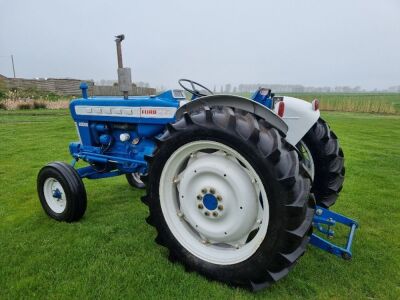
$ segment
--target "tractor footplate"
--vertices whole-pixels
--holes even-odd
[[[325,239],[320,236],[313,233],[310,240],[311,244],[321,249],[347,260],[351,259],[352,255],[351,248],[355,232],[358,226],[357,222],[349,218],[321,207],[317,205],[313,221],[314,230],[326,235],[328,239]],[[346,246],[342,247],[334,244],[327,240],[333,238],[334,234],[333,227],[338,223],[339,223],[349,227],[350,229],[347,238]]]

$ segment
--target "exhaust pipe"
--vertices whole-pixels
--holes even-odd
[[[124,99],[128,99],[129,92],[132,90],[131,68],[124,68],[123,65],[122,56],[121,43],[125,38],[126,37],[122,34],[114,37],[117,39],[115,39],[117,51],[118,71],[118,83],[119,89],[123,94]]]

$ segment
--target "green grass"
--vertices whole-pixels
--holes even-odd
[[[76,138],[74,125],[66,111],[34,111],[0,112],[0,299],[33,298],[39,299],[52,298],[64,299],[75,298],[212,298],[235,299],[251,298],[274,299],[399,299],[400,293],[400,116],[387,116],[367,114],[333,113],[324,113],[324,117],[331,125],[339,137],[346,156],[346,182],[335,210],[358,220],[361,225],[355,236],[353,261],[344,261],[311,246],[287,277],[267,290],[255,294],[239,289],[233,289],[216,282],[210,282],[195,273],[186,273],[181,265],[170,263],[166,257],[166,250],[154,243],[155,230],[146,224],[147,208],[138,200],[143,192],[130,188],[123,177],[91,181],[85,180],[89,203],[86,214],[82,220],[73,224],[60,223],[52,220],[43,213],[36,195],[36,174],[45,163],[55,160],[69,161],[68,143]]]

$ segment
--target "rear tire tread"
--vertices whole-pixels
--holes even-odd
[[[245,287],[254,290],[267,286],[285,276],[303,253],[309,240],[312,218],[315,203],[309,200],[309,195],[311,181],[300,166],[298,157],[294,148],[284,140],[278,130],[269,125],[265,120],[258,120],[252,115],[243,113],[232,107],[205,107],[194,112],[187,112],[173,124],[167,127],[163,135],[158,139],[160,144],[153,155],[154,159],[150,160],[149,167],[149,183],[146,187],[147,195],[143,197],[150,206],[149,224],[155,227],[158,233],[155,239],[156,243],[166,247],[169,251],[168,258],[173,262],[177,261],[183,264],[186,269],[195,269],[201,274],[212,280],[222,281],[230,285]],[[222,131],[225,136],[240,137],[244,143],[251,144],[260,152],[260,157],[264,157],[265,163],[274,165],[277,173],[275,177],[288,193],[284,200],[283,206],[287,214],[295,218],[285,218],[284,223],[286,230],[282,230],[282,237],[286,241],[277,241],[275,253],[263,270],[252,270],[248,278],[242,278],[234,272],[216,272],[212,270],[209,263],[198,261],[185,250],[177,249],[173,241],[174,237],[168,228],[162,215],[158,197],[158,182],[151,173],[161,171],[157,170],[158,156],[162,157],[160,148],[171,144],[180,135],[189,135],[191,130],[200,130],[205,128]],[[278,266],[273,262],[280,261]],[[298,195],[294,200],[292,195]]]
[[[313,126],[304,137],[303,141],[309,149],[313,158],[315,167],[315,173],[314,180],[311,191],[315,195],[317,204],[327,208],[335,204],[336,201],[343,186],[345,170],[344,163],[344,156],[343,151],[339,144],[337,137],[326,122],[320,118]]]

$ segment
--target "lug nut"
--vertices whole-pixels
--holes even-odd
[[[211,215],[210,214],[207,210],[204,214],[207,216]]]
[[[210,188],[210,193],[215,194],[215,189],[214,188]]]
[[[222,211],[223,209],[223,205],[218,205],[218,210]]]
[[[202,200],[202,196],[201,195],[197,195],[197,199],[200,200]]]
[[[204,194],[208,193],[207,192],[207,189],[205,188],[204,188],[200,191]]]
[[[214,217],[217,217],[218,216],[218,212],[214,211],[213,214]]]
[[[198,208],[201,209],[205,208],[204,207],[203,204],[198,204]]]
[[[218,195],[216,196],[218,197],[216,197],[218,201],[221,201],[222,200],[222,196]]]

